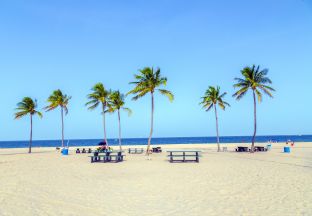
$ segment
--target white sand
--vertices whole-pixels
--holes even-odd
[[[217,153],[214,145],[167,145],[162,148],[198,148],[203,150],[202,157],[199,164],[195,163],[179,163],[172,164],[167,161],[166,153],[152,154],[152,161],[147,161],[144,155],[126,155],[126,161],[117,164],[105,163],[97,163],[91,164],[87,155],[77,155],[71,152],[70,156],[62,156],[52,148],[35,148],[33,154],[27,154],[27,149],[0,149],[0,215],[24,216],[33,215],[87,215],[137,216],[175,215],[179,216],[222,215],[312,215],[312,143],[300,143],[295,146],[290,154],[281,153],[283,145],[275,145],[272,151],[256,154],[228,152]],[[228,146],[231,151],[238,144]]]

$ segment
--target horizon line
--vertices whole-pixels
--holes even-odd
[[[154,139],[179,138],[216,138],[216,136],[185,136],[181,137],[177,136],[174,136],[170,137],[153,137],[152,140]],[[304,136],[312,136],[312,134],[306,134],[292,135],[281,134],[277,135],[258,135],[255,137],[263,137],[270,136],[274,137],[281,136],[299,136],[297,137]],[[73,138],[71,139],[64,139],[64,141],[77,140],[103,140],[103,138],[82,138],[84,139],[78,138]],[[232,137],[252,137],[252,135],[237,135],[233,136],[228,135],[224,136],[220,136],[220,138]],[[0,140],[0,142],[21,142],[26,141],[24,142],[29,142],[29,140]],[[61,139],[35,139],[32,141],[61,141]],[[122,140],[129,139],[148,139],[148,137],[134,137],[130,138],[122,138]],[[117,140],[120,138],[108,138],[108,140]]]

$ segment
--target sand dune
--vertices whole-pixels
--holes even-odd
[[[300,143],[293,148],[291,154],[285,154],[281,152],[282,145],[276,145],[271,152],[253,154],[245,153],[236,153],[231,151],[235,145],[229,145],[229,152],[217,153],[214,145],[167,145],[162,148],[198,148],[203,150],[202,157],[200,163],[170,164],[167,160],[165,152],[160,154],[152,154],[152,161],[147,161],[144,155],[127,155],[125,162],[116,164],[91,163],[86,155],[77,155],[72,153],[68,156],[62,156],[52,148],[42,148],[34,149],[34,154],[24,154],[25,149],[0,149],[0,215],[82,215],[86,216],[91,215],[135,216],[140,215],[156,216],[161,215],[195,216],[202,215],[312,215],[312,143]]]

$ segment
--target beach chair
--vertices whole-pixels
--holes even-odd
[[[223,147],[222,150],[223,148],[223,152],[227,152],[227,147]]]

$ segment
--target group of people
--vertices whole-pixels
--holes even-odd
[[[105,152],[110,151],[112,150],[111,146],[110,148],[104,140],[103,142],[102,142],[98,144],[99,146],[96,150],[99,152]],[[92,153],[92,151],[90,147],[87,151],[84,147],[81,151],[78,147],[76,150],[76,154],[85,153]]]
[[[87,152],[85,148],[83,148],[81,152],[79,148],[77,148],[76,153],[76,154],[85,153],[92,153],[92,150],[89,148]]]
[[[110,151],[113,149],[107,145],[106,141],[102,141],[104,142],[100,142],[98,145],[100,146],[97,148],[97,151],[102,152]]]
[[[287,140],[286,145],[291,145],[289,146],[293,147],[295,143],[293,142],[295,141]]]

